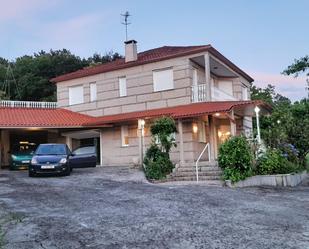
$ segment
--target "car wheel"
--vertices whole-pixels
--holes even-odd
[[[63,175],[65,176],[69,176],[71,172],[71,167],[68,167],[64,173]]]
[[[33,177],[37,175],[33,172],[29,171],[28,170],[28,175],[29,177]]]

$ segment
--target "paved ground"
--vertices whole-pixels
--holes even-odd
[[[219,187],[196,186],[192,185],[182,186],[154,185],[142,182],[144,178],[139,174],[130,174],[125,169],[119,172],[122,177],[116,177],[112,170],[98,169],[75,170],[70,177],[60,177],[28,178],[25,172],[0,171],[0,219],[4,236],[4,248],[32,249],[41,248],[108,248],[112,249],[123,248],[182,248],[186,249],[197,248],[229,248],[271,249],[278,248],[309,248],[309,183],[293,189],[250,188],[244,189],[230,189]],[[128,176],[131,181],[124,181]]]

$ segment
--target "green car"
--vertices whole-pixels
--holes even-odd
[[[13,149],[11,153],[10,168],[10,170],[17,170],[28,169],[28,167],[30,163],[33,156],[34,150],[35,152],[36,145],[33,143],[24,142],[20,142],[20,143],[14,146],[13,145]]]

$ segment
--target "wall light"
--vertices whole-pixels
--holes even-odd
[[[215,113],[215,116],[218,117],[220,116],[220,113]]]
[[[193,133],[197,133],[198,131],[198,127],[196,123],[194,123],[192,128],[193,132]]]

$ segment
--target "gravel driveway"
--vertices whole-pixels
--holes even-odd
[[[28,178],[26,172],[0,171],[0,218],[2,229],[3,248],[59,248],[64,249],[75,248],[141,248],[145,249],[156,248],[180,248],[189,249],[194,248],[221,249],[239,248],[262,249],[309,248],[309,183],[295,188],[280,189],[262,188],[230,189],[221,187],[189,185],[185,186],[154,185],[143,182],[143,178],[139,173],[126,170],[117,170],[97,168],[75,170],[70,177],[54,177]]]

